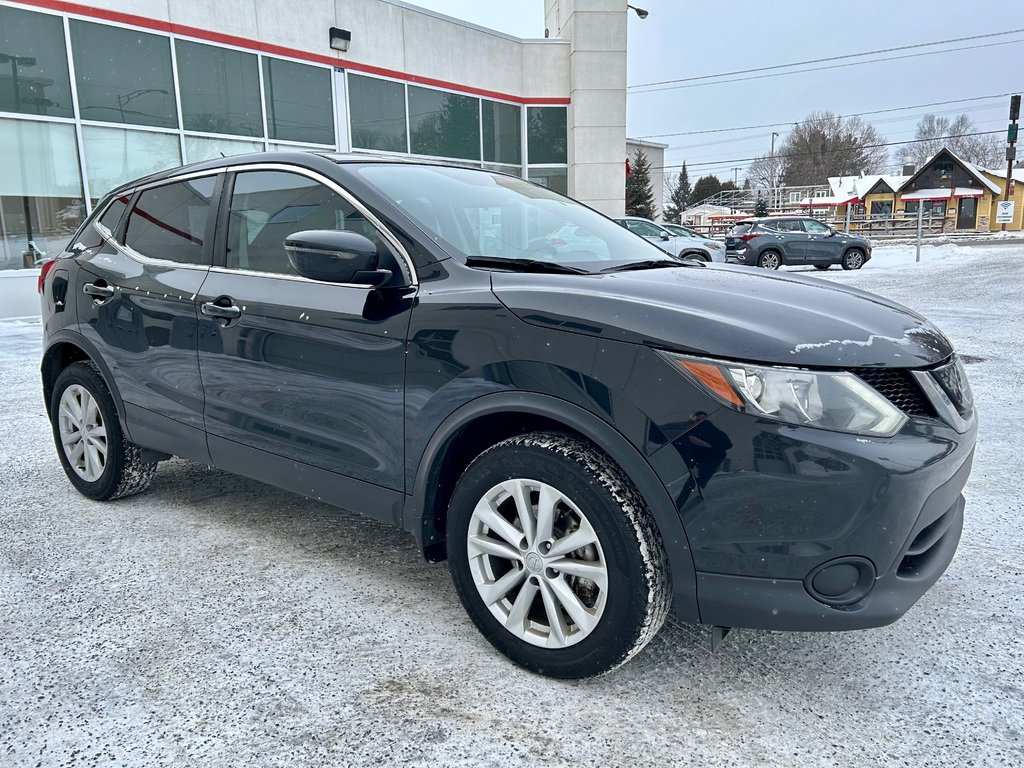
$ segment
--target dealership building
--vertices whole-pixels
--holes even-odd
[[[402,155],[438,159],[515,174],[570,195],[610,215],[623,214],[626,104],[626,4],[624,0],[544,0],[546,39],[520,39],[393,0],[93,0],[87,4],[42,0],[0,1],[0,270],[10,271],[59,253],[97,200],[121,182],[184,163],[247,152],[280,149]]]

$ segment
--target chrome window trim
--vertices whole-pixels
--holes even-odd
[[[161,259],[145,255],[126,245],[116,240],[108,230],[104,236],[120,253],[141,263],[187,269],[207,271],[211,268],[211,264],[197,264]],[[114,200],[122,196],[133,197],[137,193],[153,188],[165,186],[185,180],[210,176],[216,176],[225,172],[224,168],[197,171],[128,188],[113,196],[108,204],[104,208],[104,212]],[[98,223],[103,214],[101,212],[92,225],[103,235],[106,228]],[[133,205],[128,211],[129,217],[134,210]]]
[[[317,171],[300,166],[279,163],[249,163],[232,166],[222,169],[237,173],[242,172],[267,170],[296,173],[302,175],[326,186],[349,203],[370,222],[383,238],[399,256],[399,262],[404,262],[408,284],[416,288],[419,284],[414,263],[395,235],[361,202],[336,182]],[[294,277],[277,273],[263,273],[225,267],[218,268],[226,271],[280,277]],[[333,285],[355,286],[348,283],[333,283],[294,276],[303,281]],[[358,285],[361,289],[366,286]]]
[[[319,285],[332,286],[362,289],[368,291],[373,290],[376,286],[361,284],[315,280],[295,274],[291,274],[268,272],[263,272],[252,270],[215,266],[210,268],[210,272],[215,272],[220,274],[239,275],[250,277],[281,279],[297,282]]]

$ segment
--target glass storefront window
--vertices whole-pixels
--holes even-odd
[[[31,266],[45,256],[55,256],[65,248],[84,217],[84,204],[74,125],[21,120],[0,119],[0,249],[0,270]]]
[[[226,48],[179,40],[175,42],[180,89],[183,126],[185,130],[259,137],[263,135],[259,88],[259,69],[256,55]]]
[[[521,139],[520,108],[514,105],[483,100],[481,103],[482,113],[483,143],[483,160],[488,162],[517,164],[521,162]]]
[[[528,171],[528,180],[564,195],[568,195],[567,184],[567,168],[530,168]]]
[[[408,151],[405,103],[405,87],[402,83],[349,74],[348,78],[349,108],[351,123],[352,146],[359,148],[403,153]]]
[[[286,60],[263,57],[263,73],[269,138],[329,145],[335,145],[333,102],[331,86],[331,73],[329,69],[296,63]]]
[[[532,164],[567,163],[567,110],[563,107],[528,107],[527,114],[528,162]]]
[[[262,142],[203,137],[185,136],[185,162],[191,163],[239,154],[263,151],[264,146]]]
[[[62,17],[6,7],[0,7],[0,111],[45,115],[69,118],[74,117]]]
[[[70,26],[80,112],[82,119],[173,128],[177,127],[177,121],[170,52],[170,38],[128,29],[72,19]]]
[[[411,148],[412,153],[433,156],[476,160],[480,160],[480,129],[479,100],[473,97],[412,86],[408,86],[408,94]]]
[[[87,174],[89,180],[90,194],[94,201],[101,197],[116,186],[148,174],[176,166],[181,164],[179,139],[177,134],[172,134],[83,125],[82,132]]]

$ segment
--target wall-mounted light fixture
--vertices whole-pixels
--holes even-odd
[[[331,26],[329,35],[330,37],[330,48],[336,50],[343,52],[348,51],[351,40],[351,31]]]
[[[637,15],[641,20],[647,18],[649,14],[647,10],[634,6],[630,4],[627,4],[627,9],[631,9],[635,11]]]

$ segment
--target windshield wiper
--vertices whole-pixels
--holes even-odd
[[[703,266],[704,265],[694,261],[668,259],[659,259],[628,263],[611,267],[600,270],[601,273],[608,273],[658,268]]]
[[[534,259],[521,259],[497,257],[469,256],[466,262],[468,266],[495,267],[524,272],[580,274],[590,274],[587,270],[562,264],[557,262]]]

